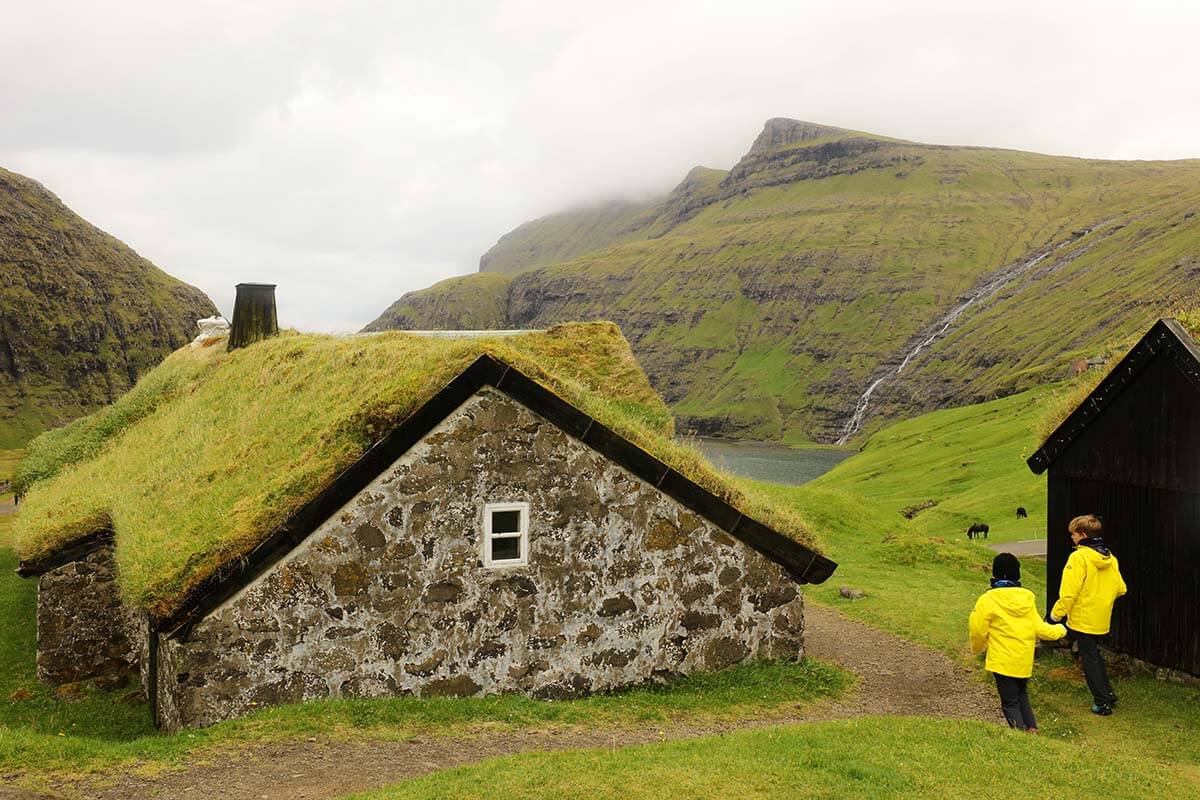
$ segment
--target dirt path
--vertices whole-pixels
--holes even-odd
[[[1013,541],[1011,542],[986,544],[987,547],[996,552],[1008,552],[1020,557],[1046,557],[1048,544],[1045,538],[1039,539]]]
[[[680,723],[597,729],[555,729],[485,733],[463,738],[433,737],[400,742],[306,740],[246,747],[233,754],[208,754],[185,769],[147,778],[112,773],[84,785],[60,786],[63,796],[103,800],[153,798],[256,800],[323,800],[386,785],[428,773],[497,756],[537,750],[548,751],[595,747],[618,747],[668,739],[680,739],[773,725],[843,718],[867,714],[922,715],[980,719],[999,722],[997,704],[985,684],[941,654],[848,619],[831,609],[810,604],[806,610],[808,654],[855,672],[861,680],[852,695],[757,719],[708,724]]]

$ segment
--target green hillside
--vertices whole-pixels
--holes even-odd
[[[201,291],[172,278],[118,240],[84,221],[37,182],[0,168],[0,448],[17,447],[37,433],[111,403],[133,385],[137,377],[194,336],[196,320],[217,313],[214,305]]]
[[[524,224],[502,237],[480,260],[480,271],[510,274],[534,267],[567,261],[622,242],[659,236],[700,210],[715,197],[728,172],[697,166],[665,198],[644,203],[615,201],[588,208],[575,209],[550,215]]]
[[[1162,311],[1195,303],[1200,270],[1200,160],[1167,162],[1090,160],[985,148],[936,146],[779,119],[770,120],[747,154],[729,172],[697,171],[662,201],[615,212],[613,206],[542,218],[507,235],[483,258],[483,268],[512,275],[507,285],[486,273],[457,280],[454,291],[490,294],[488,308],[504,307],[503,327],[542,327],[565,320],[603,318],[617,321],[686,430],[756,438],[831,441],[842,433],[865,389],[882,377],[866,411],[864,431],[876,430],[890,418],[1007,395],[1069,374],[1071,360],[1143,331]],[[455,320],[426,293],[404,327],[455,327]],[[979,296],[939,335],[948,315],[974,294]],[[893,375],[908,354],[931,335],[933,341]]]
[[[381,316],[363,329],[368,332],[391,330],[418,330],[423,328],[428,320],[440,320],[435,329],[478,330],[496,330],[505,328],[507,323],[507,289],[510,281],[503,275],[491,273],[480,273],[472,275],[445,279],[424,290],[408,293],[387,308]]]

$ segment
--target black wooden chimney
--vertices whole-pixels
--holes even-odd
[[[228,345],[230,351],[267,338],[278,333],[278,327],[275,296],[276,284],[241,283],[236,286],[237,291]]]

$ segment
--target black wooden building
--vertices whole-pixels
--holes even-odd
[[[1161,666],[1200,676],[1200,347],[1177,321],[1160,319],[1027,462],[1036,474],[1048,470],[1047,553],[1048,604],[1056,602],[1061,573],[1071,549],[1067,526],[1072,517],[1092,512],[1102,517],[1105,538],[1120,563],[1129,593],[1116,604],[1109,645],[1115,650]]]

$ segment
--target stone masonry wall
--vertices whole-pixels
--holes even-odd
[[[96,678],[111,678],[136,673],[146,635],[145,619],[127,610],[120,601],[116,587],[112,547],[107,545],[82,558],[48,571],[39,577],[37,600],[37,675],[41,682],[58,685]]]
[[[518,691],[545,698],[565,698],[698,671],[719,669],[749,658],[800,658],[803,650],[803,601],[796,584],[776,565],[498,391],[487,389],[475,395],[278,564],[196,625],[186,641],[161,639],[159,659],[159,723],[169,729],[215,723],[267,704],[330,697],[474,695]],[[485,568],[482,562],[482,510],[485,502],[529,502],[529,564],[521,567]]]

